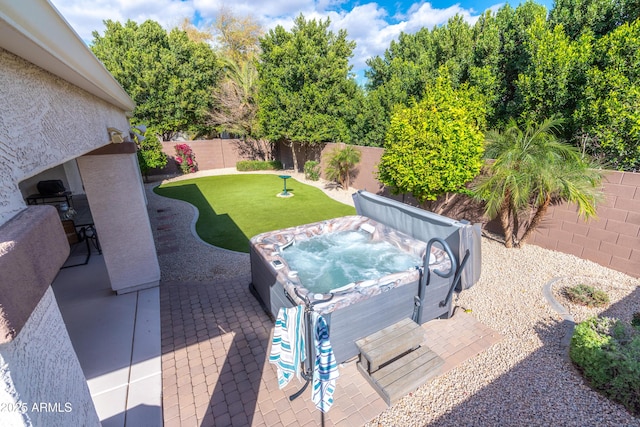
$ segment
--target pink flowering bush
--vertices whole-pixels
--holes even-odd
[[[184,174],[191,173],[197,171],[197,164],[195,160],[195,155],[193,151],[189,145],[185,143],[180,144],[176,144],[174,148],[175,148],[176,152],[175,160]]]

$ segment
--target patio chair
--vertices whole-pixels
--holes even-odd
[[[70,265],[63,265],[61,269],[79,266],[88,264],[91,254],[91,248],[90,239],[84,226],[80,227],[76,226],[73,220],[63,220],[62,224],[70,246],[71,248],[69,259],[73,256],[82,242],[85,242],[87,253],[84,262],[82,262]]]

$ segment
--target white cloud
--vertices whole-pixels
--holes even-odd
[[[235,14],[241,16],[251,15],[255,17],[268,29],[275,27],[271,25],[274,21],[283,20],[290,20],[301,13],[306,15],[316,10],[314,4],[314,0],[265,0],[261,1],[243,0],[237,0],[232,3],[221,0],[193,0],[194,6],[205,20],[213,20],[218,12],[223,7],[230,10]]]
[[[364,5],[354,7],[351,11],[327,13],[332,21],[332,27],[338,29],[342,28],[347,30],[349,38],[355,40],[357,44],[352,61],[355,71],[365,70],[366,66],[366,60],[374,56],[381,56],[389,46],[392,40],[397,39],[402,32],[413,33],[424,27],[431,28],[446,23],[449,19],[457,14],[462,15],[468,22],[473,23],[477,20],[477,16],[472,16],[472,11],[463,9],[458,4],[445,9],[433,9],[430,3],[414,3],[404,15],[397,14],[390,17],[387,11],[375,3],[368,3]]]
[[[424,27],[431,29],[436,26],[446,23],[449,19],[457,14],[462,15],[467,22],[475,22],[472,18],[472,11],[463,9],[457,4],[444,9],[433,9],[430,3],[423,3],[421,4],[414,4],[409,10],[407,14],[408,16],[406,21],[407,27],[405,31],[410,33],[415,32]]]
[[[192,17],[195,11],[192,1],[185,2],[172,0],[51,0],[56,8],[84,41],[88,42],[92,40],[92,31],[97,31],[102,35],[105,29],[103,21],[109,19],[123,23],[130,19],[139,23],[149,19],[160,23],[163,27],[168,29],[174,27],[185,17]]]
[[[131,19],[140,23],[147,19],[155,20],[166,28],[171,28],[179,24],[184,17],[193,18],[197,12],[202,19],[202,24],[207,25],[214,21],[219,10],[224,7],[241,16],[252,15],[268,30],[280,25],[289,30],[293,25],[294,19],[301,13],[308,19],[322,19],[330,18],[332,30],[346,29],[349,37],[357,43],[352,62],[355,72],[361,72],[366,66],[365,61],[371,57],[384,54],[391,41],[397,38],[401,32],[413,33],[423,27],[431,28],[445,23],[456,14],[461,14],[468,22],[473,23],[477,20],[478,12],[471,9],[465,9],[456,4],[445,9],[434,9],[430,3],[422,1],[412,4],[405,13],[390,15],[390,11],[375,3],[358,4],[349,10],[345,6],[345,0],[237,0],[232,3],[223,0],[51,0],[56,7],[81,37],[86,41],[92,40],[91,32],[95,30],[102,34],[104,30],[103,20],[110,19],[122,22]],[[490,8],[495,11],[500,4]]]
[[[391,25],[387,22],[388,16],[387,11],[381,8],[376,3],[369,3],[364,5],[354,7],[351,11],[339,13],[335,12],[328,13],[334,31],[340,29],[344,29],[348,32],[348,37],[356,42],[356,46],[352,60],[355,71],[360,70],[366,67],[365,63],[367,59],[373,56],[382,54],[393,38],[397,37],[400,31],[397,31],[398,25]]]

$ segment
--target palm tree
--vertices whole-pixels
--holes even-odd
[[[559,140],[555,134],[560,128],[562,120],[552,118],[544,121],[540,124],[527,125],[525,130],[521,130],[513,118],[508,124],[504,132],[492,131],[487,134],[487,144],[485,156],[496,160],[488,167],[488,173],[480,178],[473,189],[476,198],[486,201],[485,213],[491,220],[498,215],[505,235],[505,246],[509,248],[522,246],[526,243],[545,215],[552,201],[565,201],[577,204],[579,214],[586,219],[596,215],[596,204],[602,197],[602,172],[591,159],[582,156],[576,148]]]
[[[325,171],[326,176],[330,180],[337,180],[341,186],[345,190],[349,188],[351,175],[354,173],[354,167],[360,160],[361,156],[361,152],[352,146],[348,145],[343,148],[336,147],[332,152],[327,155],[327,165]]]
[[[210,122],[218,128],[233,134],[240,135],[242,139],[237,145],[239,152],[243,155],[253,158],[260,158],[264,160],[271,160],[273,148],[269,141],[256,137],[257,119],[257,112],[258,108],[256,98],[258,90],[258,74],[255,59],[246,59],[238,62],[228,57],[221,58],[225,73],[222,81],[213,93],[216,107],[210,113]]]
[[[220,85],[214,91],[214,97],[217,107],[211,113],[212,123],[219,126],[232,133],[251,137],[255,131],[257,107],[256,99],[257,87],[257,71],[256,64],[251,60],[245,60],[241,62],[237,62],[227,57],[223,57],[222,62],[224,67],[225,75]]]

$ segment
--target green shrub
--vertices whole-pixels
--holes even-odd
[[[438,77],[434,85],[427,85],[423,99],[408,106],[400,106],[393,110],[385,139],[385,150],[378,165],[378,180],[395,194],[410,193],[422,204],[428,201],[435,201],[440,195],[464,191],[465,185],[478,175],[484,162],[483,157],[485,143],[482,131],[485,121],[485,104],[475,90],[465,85],[455,89],[451,79]],[[451,72],[443,68],[442,75],[447,75]]]
[[[594,287],[582,284],[578,284],[578,285],[571,287],[566,290],[566,296],[574,303],[590,307],[599,307],[607,305],[609,302],[609,298],[606,292],[594,288]]]
[[[137,147],[137,156],[140,169],[145,181],[148,179],[148,174],[151,169],[165,167],[168,162],[167,157],[162,150],[162,145],[156,134],[154,129],[150,128],[145,131],[145,138],[134,137]]]
[[[613,400],[622,404],[632,413],[636,416],[640,415],[640,331],[629,324],[616,319],[593,317],[577,325],[571,341],[570,352],[570,358],[576,364],[592,387],[601,392]]]
[[[250,160],[245,160],[243,161],[238,161],[236,164],[236,169],[239,171],[248,171],[271,170],[282,170],[282,163],[277,160],[268,161]]]
[[[304,166],[304,170],[305,178],[314,181],[318,181],[320,177],[320,163],[313,160],[308,160]]]

